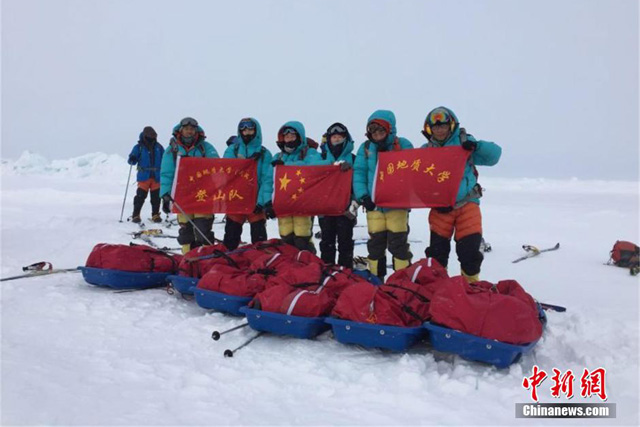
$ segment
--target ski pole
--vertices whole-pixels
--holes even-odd
[[[212,332],[212,339],[215,341],[219,340],[221,336],[225,334],[245,327],[249,325],[249,324],[250,323],[246,322],[244,323],[239,325],[221,332],[216,330]]]
[[[168,229],[169,228],[174,225],[177,225],[177,220],[176,218],[170,219],[170,215],[168,214],[166,214],[165,221],[165,225]]]
[[[121,216],[119,222],[123,222],[122,220],[125,206],[128,189],[130,181],[131,174],[133,165],[130,165],[130,168],[127,183],[126,185],[124,198],[121,212]]]
[[[170,200],[178,209],[185,217],[188,221],[194,228],[203,238],[209,245],[213,245],[213,244],[207,237],[195,224],[184,211],[175,201],[170,195],[168,195]]]
[[[234,350],[230,350],[228,349],[224,351],[224,357],[233,357],[235,353],[249,344],[259,337],[265,333],[261,330],[260,332],[235,349]]]
[[[41,270],[31,271],[27,273],[19,275],[9,277],[1,278],[0,282],[8,281],[25,278],[42,276],[59,273],[74,272],[81,272],[76,268],[69,269],[57,269]]]

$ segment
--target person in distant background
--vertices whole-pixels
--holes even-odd
[[[460,146],[471,153],[465,167],[464,175],[460,185],[454,206],[431,209],[429,214],[430,236],[430,245],[425,251],[426,256],[436,259],[442,266],[447,267],[450,250],[450,241],[455,232],[456,250],[461,267],[461,274],[471,283],[478,281],[483,256],[480,250],[482,238],[482,221],[479,199],[482,195],[482,189],[477,181],[478,175],[475,165],[493,166],[499,162],[502,150],[500,146],[492,142],[477,140],[471,135],[467,134],[465,129],[461,128],[457,116],[447,107],[439,107],[432,110],[426,117],[422,133],[430,141],[421,147],[441,147]]]
[[[258,191],[255,209],[251,215],[236,215],[226,214],[224,243],[228,250],[235,250],[240,244],[243,225],[247,220],[250,224],[251,244],[267,240],[266,222],[264,207],[271,199],[273,188],[273,178],[272,155],[262,144],[262,134],[259,122],[253,118],[243,118],[238,125],[238,136],[227,139],[227,148],[223,157],[228,158],[251,159],[257,162],[257,169]]]
[[[176,168],[177,156],[196,157],[219,158],[218,153],[212,144],[206,141],[205,133],[196,120],[190,117],[185,117],[173,129],[173,134],[169,147],[163,155],[160,176],[161,180],[162,208],[165,213],[171,213],[171,194]],[[178,241],[182,246],[182,252],[187,253],[190,249],[208,244],[207,240],[213,244],[215,240],[213,230],[214,215],[190,214],[185,211],[186,215],[178,214],[179,232]],[[189,220],[203,233],[197,232]]]
[[[152,221],[158,223],[162,221],[160,214],[160,172],[162,159],[164,152],[164,148],[157,140],[157,132],[152,127],[146,126],[140,134],[138,142],[133,148],[128,158],[129,165],[138,165],[137,170],[137,178],[138,186],[133,203],[133,210],[131,221],[135,223],[141,223],[140,213],[145,200],[149,191],[151,195]]]

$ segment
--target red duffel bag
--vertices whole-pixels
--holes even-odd
[[[250,269],[256,270],[259,269],[267,269],[280,270],[285,269],[291,266],[301,265],[295,261],[293,257],[289,257],[280,253],[269,254],[267,253],[262,253],[261,255],[253,259],[250,265]]]
[[[443,267],[433,258],[423,258],[408,267],[394,272],[386,281],[388,283],[392,283],[399,280],[408,280],[415,283],[423,285],[445,278],[448,278],[447,270]]]
[[[181,255],[168,254],[155,248],[144,245],[129,245],[100,243],[95,245],[86,262],[86,267],[117,270],[121,271],[136,272],[163,272],[176,273],[182,257]]]
[[[282,285],[294,285],[306,283],[319,283],[322,277],[322,265],[314,263],[310,264],[304,264],[290,260],[285,263],[279,265],[276,269],[276,274],[268,279],[267,287]]]
[[[365,278],[360,275],[356,274],[350,269],[335,265],[323,268],[323,283],[327,291],[335,301],[345,289],[356,283],[369,283]]]
[[[265,254],[280,254],[284,258],[293,258],[301,251],[294,246],[285,243],[279,239],[272,239],[240,247],[239,249],[245,251],[244,257],[248,259],[252,262],[257,258],[259,258]]]
[[[265,311],[304,317],[314,317],[325,316],[330,313],[334,301],[326,290],[319,285],[295,286],[284,284],[272,286],[257,294],[253,302],[253,307]]]
[[[508,280],[500,281],[495,285],[489,282],[481,281],[470,285],[461,275],[447,280],[435,291],[430,306],[430,313],[434,323],[473,335],[517,345],[525,344],[538,340],[542,334],[542,324],[540,320],[538,307],[534,299],[514,280]]]
[[[262,310],[297,316],[310,317],[326,316],[330,314],[336,301],[342,290],[357,282],[367,282],[361,276],[353,274],[351,270],[340,267],[324,267],[319,264],[313,263],[305,265],[300,263],[296,266],[291,266],[283,272],[269,279],[266,290],[257,294],[253,302],[253,306]]]
[[[344,320],[404,327],[416,327],[430,319],[429,310],[430,300],[438,287],[448,276],[445,268],[432,258],[420,260],[408,267],[393,273],[383,285],[375,286],[367,283],[350,286],[342,292],[336,303],[332,314]]]
[[[179,268],[179,275],[184,276],[198,278],[202,277],[215,265],[229,265],[238,268],[247,268],[250,262],[246,259],[245,260],[243,251],[235,251],[227,253],[227,248],[222,244],[215,244],[198,247],[191,250],[184,256]]]
[[[429,320],[429,301],[428,297],[431,293],[431,287],[414,283],[408,280],[396,280],[395,282],[377,286],[367,283],[360,283],[349,286],[339,295],[331,315],[342,319],[358,322],[405,327],[418,327],[425,321]]]
[[[274,273],[269,271],[242,270],[228,265],[219,264],[213,266],[199,281],[197,287],[200,289],[209,290],[235,296],[251,297],[264,289],[267,279]]]

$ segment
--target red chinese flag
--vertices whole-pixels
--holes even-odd
[[[459,146],[415,149],[379,153],[373,192],[375,205],[388,208],[413,208],[446,207],[454,205],[461,180],[463,176],[465,165],[470,153]]]
[[[251,214],[255,207],[257,198],[257,167],[255,161],[244,159],[222,159],[191,157],[178,157],[172,192],[172,196],[176,203],[188,214],[211,214],[215,213],[236,214]],[[181,213],[174,204],[173,213]]]
[[[274,171],[274,195],[273,200],[274,210],[278,216],[342,215],[348,207],[351,193],[352,170],[342,172],[338,166],[331,165],[323,166],[288,166],[278,165]]]

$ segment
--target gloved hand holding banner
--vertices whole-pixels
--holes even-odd
[[[274,188],[273,207],[278,217],[291,216],[336,215],[342,215],[348,207],[350,201],[352,177],[353,171],[341,171],[339,166],[289,166],[277,165],[274,171]]]
[[[236,214],[251,214],[256,206],[257,192],[257,167],[255,161],[246,159],[229,159],[186,157],[178,157],[172,192],[172,196],[176,203],[188,214],[211,214],[215,213]],[[179,213],[174,203],[173,208],[173,213]]]
[[[459,187],[470,152],[458,146],[451,147],[425,148],[397,151],[392,151],[379,153],[373,190],[375,204],[380,207],[393,208],[417,208],[446,207],[454,205]]]

